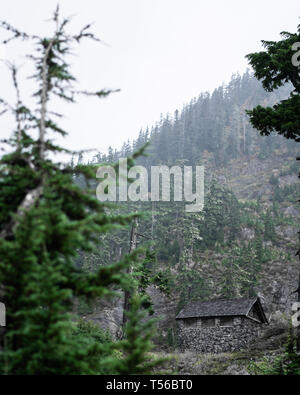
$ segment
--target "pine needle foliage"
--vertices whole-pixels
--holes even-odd
[[[152,348],[152,344],[151,340],[154,334],[154,326],[155,320],[147,318],[146,311],[141,309],[144,303],[144,297],[135,292],[131,295],[130,303],[131,309],[127,314],[128,318],[125,330],[125,338],[120,342],[118,346],[123,352],[123,358],[111,360],[111,368],[119,373],[124,375],[133,374],[139,375],[151,374],[156,367],[166,361],[166,358],[155,358],[150,352]]]
[[[9,65],[17,95],[17,102],[13,106],[4,99],[0,99],[0,114],[13,113],[16,126],[13,136],[1,142],[9,147],[0,160],[0,278],[1,290],[7,309],[7,324],[4,342],[5,346],[0,355],[0,370],[2,374],[88,374],[101,373],[99,366],[100,351],[96,341],[79,341],[74,334],[74,324],[69,313],[72,309],[72,303],[76,297],[94,298],[112,294],[111,286],[121,289],[130,287],[131,279],[125,269],[139,258],[139,250],[125,257],[119,262],[102,267],[92,273],[86,273],[74,264],[78,251],[92,252],[100,235],[117,226],[128,224],[133,216],[112,215],[107,212],[105,204],[98,202],[94,190],[81,188],[74,183],[74,175],[84,177],[87,186],[95,181],[96,167],[80,164],[73,166],[51,160],[55,154],[71,152],[55,144],[52,137],[58,134],[65,136],[67,132],[57,122],[63,115],[49,111],[49,106],[55,98],[70,103],[75,103],[78,95],[93,96],[97,98],[104,98],[113,91],[106,90],[91,92],[78,89],[76,80],[71,72],[68,57],[75,46],[86,39],[99,41],[90,30],[90,25],[86,25],[78,33],[68,33],[70,18],[61,19],[57,8],[52,18],[55,33],[50,37],[40,37],[22,32],[5,22],[0,22],[0,27],[4,29],[6,37],[3,43],[7,44],[14,40],[32,41],[36,50],[27,57],[34,63],[35,71],[31,77],[35,83],[36,88],[33,94],[36,103],[28,107],[21,98],[18,81],[18,69],[13,65]],[[128,351],[132,352],[130,368],[135,371],[135,342]],[[134,329],[136,319],[129,324],[139,345],[140,331]],[[130,167],[141,150],[127,161]],[[119,361],[116,373],[123,371],[123,362]],[[138,352],[141,361],[145,347]],[[147,344],[150,338],[147,334],[145,339]]]
[[[300,24],[296,33],[281,32],[281,40],[277,41],[270,41],[262,40],[262,44],[265,50],[260,52],[248,54],[246,57],[253,68],[256,78],[262,81],[262,85],[266,91],[271,92],[282,86],[288,82],[292,84],[294,89],[291,93],[289,98],[281,101],[272,107],[266,107],[258,106],[252,110],[246,112],[250,115],[250,120],[253,126],[260,131],[261,135],[268,135],[274,131],[288,139],[292,139],[299,143],[299,129],[300,79],[299,74],[300,68],[299,64],[295,64],[292,60],[295,55],[294,45],[300,41]]]

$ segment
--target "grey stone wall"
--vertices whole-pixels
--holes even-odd
[[[256,322],[245,317],[235,317],[233,320],[233,326],[224,327],[220,326],[220,320],[216,318],[216,322],[214,327],[203,327],[199,318],[193,324],[188,327],[185,323],[183,319],[177,320],[177,325],[178,345],[181,351],[190,350],[206,353],[232,352],[247,349],[248,345],[252,341],[258,336],[263,325]]]

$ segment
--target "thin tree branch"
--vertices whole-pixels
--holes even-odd
[[[19,110],[20,110],[22,103],[20,97],[20,92],[18,83],[17,78],[17,70],[16,66],[10,63],[8,63],[8,66],[12,74],[13,83],[16,91],[17,101],[15,113],[15,115],[17,126],[17,133],[18,149],[19,147],[22,133],[21,132],[21,122]]]

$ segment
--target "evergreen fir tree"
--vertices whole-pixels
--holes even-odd
[[[73,335],[74,325],[69,314],[75,297],[92,298],[112,294],[110,286],[129,287],[132,280],[124,271],[138,256],[138,251],[117,263],[108,265],[89,273],[75,266],[77,251],[93,252],[99,236],[116,226],[127,224],[132,217],[108,214],[106,206],[96,199],[95,191],[89,187],[94,180],[96,168],[79,163],[75,166],[52,161],[53,154],[70,152],[53,143],[51,133],[67,134],[57,123],[55,118],[62,115],[50,113],[49,104],[54,96],[73,104],[79,94],[101,98],[107,96],[111,91],[103,90],[92,92],[78,90],[66,58],[72,46],[87,38],[98,41],[88,25],[75,34],[67,32],[69,18],[60,20],[58,7],[53,16],[55,28],[53,36],[45,38],[21,32],[5,22],[1,22],[1,27],[7,31],[6,43],[16,39],[33,41],[37,51],[29,57],[35,65],[34,81],[37,87],[34,96],[37,100],[36,106],[30,109],[22,101],[19,95],[16,67],[11,67],[14,85],[18,95],[17,105],[13,107],[2,98],[0,102],[5,110],[12,112],[16,120],[16,130],[11,138],[5,140],[11,151],[1,157],[0,165],[0,283],[3,288],[4,298],[7,310],[7,324],[4,342],[5,346],[1,354],[0,371],[7,374],[79,374],[96,373],[99,365],[91,355],[98,346],[94,343],[78,341]],[[134,333],[135,340],[129,349],[130,367],[133,373],[137,370],[150,341],[150,332],[143,338],[134,318],[138,313],[138,304],[134,304],[129,326]],[[74,175],[84,177],[87,188],[83,188],[73,182]],[[123,372],[124,364],[121,358],[114,372]],[[148,343],[144,347],[139,344],[144,340]],[[38,137],[31,133],[38,130]],[[133,161],[129,159],[130,166]]]

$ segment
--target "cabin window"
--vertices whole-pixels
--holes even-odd
[[[203,328],[207,328],[214,327],[215,325],[215,318],[203,318],[202,321],[202,326]]]
[[[195,318],[188,318],[190,319],[185,319],[185,326],[190,327],[192,326],[196,326],[197,324],[197,319]]]
[[[220,317],[220,326],[223,327],[228,327],[233,326],[233,318],[231,317]]]

